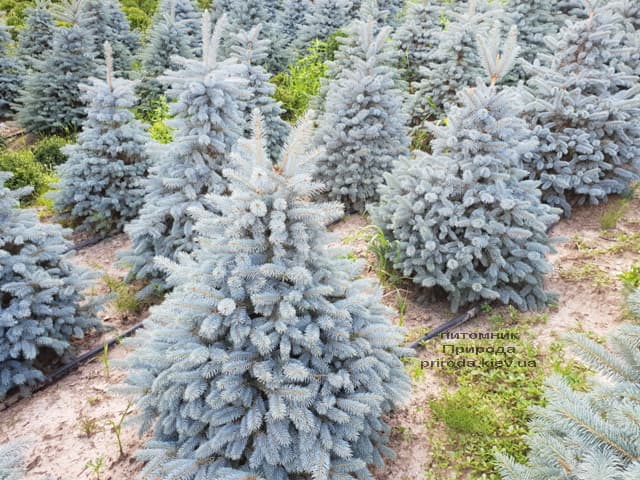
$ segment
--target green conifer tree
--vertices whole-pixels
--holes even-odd
[[[21,108],[18,114],[18,121],[27,131],[42,134],[63,134],[79,130],[86,114],[79,85],[87,82],[96,72],[96,53],[93,48],[94,44],[90,27],[91,20],[83,10],[84,0],[70,0],[58,5],[57,18],[68,26],[58,27],[54,34],[52,49],[38,66],[36,71],[29,75],[19,100]]]

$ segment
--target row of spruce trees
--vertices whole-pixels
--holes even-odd
[[[70,3],[54,13],[65,24],[52,27],[50,53],[30,62],[6,55],[18,100],[5,102],[28,130],[82,128],[75,144],[66,148],[54,204],[62,219],[101,236],[125,229],[134,245],[120,260],[131,268],[130,278],[148,283],[141,293],[168,291],[134,340],[125,391],[137,397],[142,431],[153,428],[153,438],[139,456],[146,463],[142,478],[173,478],[362,479],[388,455],[388,427],[380,418],[407,399],[409,382],[400,359],[408,354],[375,285],[359,277],[361,268],[332,247],[326,225],[348,211],[368,210],[397,247],[392,253],[394,266],[423,286],[444,290],[454,309],[471,301],[501,300],[527,310],[549,301],[542,284],[551,245],[545,230],[576,203],[596,203],[624,190],[637,178],[640,141],[638,62],[638,9],[631,1],[566,3],[567,24],[548,2],[513,2],[505,13],[494,3],[417,3],[403,17],[401,1],[379,7],[374,1],[257,2],[217,1],[212,19],[188,1],[162,1],[142,51],[141,78],[129,71],[136,44],[116,1]],[[17,386],[25,390],[41,379],[40,351],[68,352],[70,338],[96,326],[94,304],[81,301],[87,279],[62,256],[68,246],[60,227],[38,224],[35,213],[17,208],[19,193],[0,187],[2,292],[0,397]],[[581,339],[577,342],[621,385],[581,397],[555,379],[550,384],[550,404],[533,426],[531,465],[525,468],[502,458],[505,478],[593,478],[593,467],[625,480],[637,473],[636,431],[623,421],[637,415],[637,332],[630,328],[619,335],[621,361]],[[291,132],[268,78],[314,38],[324,39],[339,28],[345,31],[310,115]],[[174,140],[168,146],[155,145],[131,112],[137,95],[170,97]],[[415,136],[429,132],[428,152],[410,152],[409,125]],[[18,41],[33,35],[36,13],[44,19],[51,9],[38,3]],[[501,29],[510,24],[519,26],[524,62],[517,63],[518,28],[514,26],[501,47]]]

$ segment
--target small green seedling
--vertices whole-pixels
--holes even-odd
[[[108,421],[116,437],[120,454],[121,458],[124,454],[121,438],[122,427],[126,416],[130,413],[133,402],[129,401],[118,422],[113,419],[109,419]]]
[[[103,347],[103,352],[101,356],[99,357],[104,367],[106,377],[110,379],[110,367],[108,354],[109,352],[109,347],[108,343],[105,343]]]
[[[95,459],[91,460],[86,463],[86,467],[91,469],[91,470],[95,475],[96,480],[100,480],[100,475],[102,470],[105,465],[104,464],[104,456],[101,455]]]

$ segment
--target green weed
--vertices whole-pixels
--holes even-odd
[[[468,478],[494,480],[501,479],[495,468],[494,454],[496,450],[507,453],[519,461],[524,461],[527,448],[522,436],[526,434],[530,407],[542,403],[545,371],[538,363],[541,358],[541,353],[524,333],[527,329],[521,326],[499,330],[495,333],[516,335],[516,339],[460,340],[454,342],[455,347],[463,347],[466,351],[455,356],[445,356],[445,360],[466,361],[463,365],[448,366],[436,371],[456,388],[430,403],[436,425],[446,426],[445,437],[433,450],[433,465],[436,470],[431,478],[460,478],[461,473],[469,474]],[[507,355],[481,351],[469,351],[473,347],[514,348]],[[502,314],[496,312],[494,321],[504,324],[514,320],[510,316],[519,314],[507,311]],[[535,316],[529,316],[530,321],[537,321]]]
[[[568,268],[564,268],[560,269],[559,274],[562,279],[573,282],[581,282],[590,281],[598,288],[611,285],[613,281],[609,274],[597,265],[590,263],[579,263]]]
[[[129,401],[125,409],[121,415],[118,421],[109,418],[108,422],[111,426],[112,430],[116,436],[120,456],[124,456],[124,452],[121,439],[122,427],[125,419],[127,415],[131,412],[131,408],[134,402]]]
[[[86,467],[90,469],[94,473],[96,480],[101,480],[101,474],[102,470],[105,466],[105,458],[101,455],[95,459],[91,460],[86,463]]]
[[[78,420],[79,427],[82,432],[85,436],[90,437],[96,433],[100,430],[100,426],[98,420],[82,415]]]
[[[111,293],[115,295],[114,306],[120,312],[139,313],[145,305],[136,295],[136,291],[132,286],[121,280],[106,274],[103,278],[105,284]]]
[[[622,282],[625,288],[629,291],[633,291],[639,287],[640,287],[640,263],[631,266],[629,270],[618,275],[618,277]]]

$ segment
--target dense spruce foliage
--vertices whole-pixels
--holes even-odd
[[[91,76],[95,75],[97,67],[96,56],[90,26],[91,20],[83,10],[84,0],[74,0],[60,6],[59,19],[67,25],[56,28],[51,49],[41,62],[36,66],[36,70],[26,78],[23,92],[19,99],[21,107],[18,113],[18,121],[27,131],[40,134],[62,134],[79,130],[85,117],[85,110],[81,97],[80,84],[86,83]]]
[[[393,160],[408,155],[409,140],[406,130],[407,117],[403,112],[403,92],[396,87],[400,75],[393,66],[395,58],[392,50],[388,48],[389,28],[383,28],[375,35],[377,22],[372,17],[366,22],[358,22],[356,31],[357,45],[352,45],[348,54],[341,57],[344,64],[349,64],[328,87],[324,112],[318,121],[319,125],[315,143],[323,150],[318,161],[319,168],[318,177],[326,186],[329,198],[344,202],[348,211],[364,211],[366,204],[378,201],[377,189],[385,173],[391,170]]]
[[[8,27],[0,20],[0,119],[9,117],[15,112],[15,102],[18,96],[23,79],[23,66],[17,58],[9,55],[12,41]]]
[[[427,66],[431,60],[433,51],[437,48],[438,44],[436,38],[444,27],[447,13],[452,6],[441,0],[434,1],[409,3],[407,11],[393,36],[400,54],[400,63],[405,81],[418,83],[430,73],[427,69],[421,70],[419,66]]]
[[[24,462],[24,455],[29,447],[29,443],[22,440],[13,440],[5,444],[0,445],[0,480],[23,480],[26,474]]]
[[[177,100],[170,105],[170,111],[175,118],[168,123],[176,129],[173,142],[168,145],[158,145],[151,154],[153,164],[145,181],[145,198],[139,216],[125,228],[134,243],[131,250],[122,256],[123,263],[131,268],[130,279],[152,280],[148,288],[142,291],[141,295],[164,289],[163,274],[154,267],[153,258],[160,255],[173,260],[178,252],[190,252],[193,248],[193,220],[189,214],[189,208],[202,206],[207,193],[225,193],[228,182],[221,176],[222,170],[228,165],[230,150],[242,133],[245,123],[241,110],[246,97],[247,81],[242,78],[245,68],[232,59],[218,62],[217,51],[226,17],[219,19],[215,32],[211,36],[208,28],[209,16],[205,13],[204,28],[203,56],[197,59],[178,59],[182,68],[176,72],[168,71],[160,80],[170,86],[168,96]]]
[[[517,91],[498,88],[494,83],[507,72],[516,59],[515,30],[511,31],[502,56],[498,51],[496,29],[489,42],[479,41],[479,49],[490,84],[478,80],[476,88],[465,88],[459,94],[460,106],[449,109],[447,126],[430,125],[434,135],[432,155],[416,152],[413,157],[399,159],[392,173],[386,174],[379,207],[373,209],[373,219],[397,247],[388,252],[389,260],[403,274],[424,287],[438,287],[445,292],[454,310],[467,303],[482,300],[496,300],[525,309],[535,309],[547,303],[549,297],[543,286],[544,274],[551,270],[544,257],[552,249],[545,229],[557,220],[557,210],[541,203],[538,183],[528,179],[521,162],[535,150],[537,143],[533,133],[519,116],[522,108]]]
[[[419,64],[417,76],[419,81],[413,85],[414,92],[411,104],[411,123],[418,130],[427,129],[426,122],[442,117],[446,108],[455,103],[457,93],[465,88],[473,86],[477,78],[484,75],[476,45],[476,35],[486,35],[496,19],[504,15],[498,3],[491,3],[492,8],[482,0],[479,3],[473,0],[468,2],[466,9],[461,11],[451,9],[446,12],[447,20],[446,28],[433,32],[433,41],[438,47],[428,52],[425,61]]]
[[[111,62],[111,45],[105,41],[107,65],[106,80],[93,79],[91,85],[81,86],[88,108],[82,131],[78,136],[76,144],[63,147],[62,151],[69,159],[57,169],[60,181],[54,194],[54,205],[62,219],[78,227],[78,231],[87,230],[95,234],[106,235],[121,231],[127,223],[137,216],[144,197],[142,179],[146,176],[150,161],[147,152],[147,145],[150,141],[144,125],[136,119],[130,109],[137,103],[133,90],[134,82],[114,77]]]
[[[18,56],[26,68],[34,69],[37,68],[36,63],[43,58],[52,47],[54,30],[54,20],[49,8],[50,4],[48,0],[36,0],[35,5],[26,9],[26,13],[27,17],[25,27],[19,32]]]
[[[160,0],[154,19],[154,23],[161,21],[164,16],[168,15],[178,23],[184,34],[188,38],[187,43],[193,55],[200,56],[202,46],[201,23],[201,13],[195,0]]]
[[[352,4],[350,0],[315,0],[312,4],[311,9],[306,13],[304,25],[299,31],[296,45],[299,50],[304,51],[311,43],[314,40],[326,41],[330,36],[349,23],[352,17],[351,10]]]
[[[283,145],[289,134],[290,129],[288,125],[282,118],[283,110],[280,103],[272,99],[276,88],[269,80],[270,76],[262,65],[268,57],[270,40],[261,38],[262,29],[260,24],[247,32],[240,32],[234,36],[231,52],[231,57],[237,60],[243,67],[242,77],[247,81],[246,91],[247,97],[243,103],[242,110],[246,123],[243,136],[249,136],[251,132],[251,117],[255,109],[259,110],[264,119],[267,130],[265,134],[269,152],[274,160],[278,158]]]
[[[324,112],[327,101],[327,96],[330,86],[339,78],[353,69],[355,59],[366,60],[368,54],[367,49],[372,43],[371,38],[367,38],[367,31],[366,26],[369,22],[373,22],[373,28],[369,30],[376,36],[387,23],[389,12],[380,8],[377,0],[364,0],[360,6],[357,17],[340,31],[341,35],[336,35],[337,48],[332,59],[325,60],[326,72],[320,80],[320,89],[311,102],[311,107],[314,112],[318,116]],[[397,51],[388,33],[385,37],[386,44],[384,59],[385,65],[392,66],[397,60]]]
[[[30,389],[45,378],[41,368],[49,366],[40,357],[46,352],[45,358],[61,358],[71,349],[71,338],[81,338],[86,331],[100,325],[95,317],[96,305],[93,301],[86,302],[83,293],[91,284],[96,275],[72,265],[62,254],[72,245],[64,238],[68,232],[56,224],[40,223],[36,211],[19,207],[19,198],[27,194],[29,189],[9,190],[4,184],[12,175],[0,171],[0,307],[0,400],[15,388],[22,394],[28,394]]]
[[[165,94],[166,88],[160,81],[158,77],[168,70],[176,70],[180,67],[175,57],[192,58],[194,54],[191,45],[191,39],[189,31],[182,22],[177,20],[174,11],[156,16],[155,20],[149,31],[147,43],[140,55],[140,59],[142,74],[142,80],[136,89],[137,94],[148,101],[153,101]]]
[[[121,75],[130,70],[133,56],[138,46],[138,35],[131,30],[129,23],[121,9],[118,0],[86,0],[83,6],[83,10],[91,19],[90,27],[94,44],[93,49],[101,60],[105,61],[103,46],[105,42],[110,42],[113,54],[113,69]]]
[[[545,0],[509,0],[507,5],[508,13],[512,18],[519,31],[519,42],[522,51],[521,58],[532,63],[538,55],[549,53],[550,51],[549,45],[545,42],[545,38],[551,35],[557,34],[566,17],[558,12],[553,2]]]
[[[324,226],[342,215],[340,204],[313,202],[322,186],[312,180],[316,155],[308,151],[310,122],[304,122],[294,133],[275,168],[269,158],[261,121],[257,120],[254,138],[241,141],[234,152],[233,167],[224,170],[231,195],[209,195],[212,211],[195,210],[198,248],[192,255],[180,255],[177,264],[162,260],[174,289],[145,323],[144,332],[129,343],[137,347],[129,362],[130,373],[124,390],[137,395],[143,430],[153,428],[153,436],[139,456],[147,462],[142,476],[176,478],[188,471],[195,478],[239,479],[253,477],[267,480],[372,478],[367,465],[381,465],[382,458],[390,453],[386,445],[389,428],[380,417],[407,399],[410,382],[399,357],[410,352],[400,347],[403,334],[389,323],[391,311],[381,303],[381,292],[370,280],[359,278],[361,265],[344,257],[343,252],[328,246],[332,238]]]
[[[640,85],[638,77],[632,75],[624,65],[630,57],[621,40],[619,18],[607,9],[597,7],[598,1],[586,4],[591,7],[589,18],[568,24],[550,43],[554,48],[554,52],[547,62],[527,67],[532,76],[529,81],[527,118],[540,142],[539,148],[526,161],[526,166],[532,173],[532,177],[540,180],[544,199],[547,203],[561,207],[568,216],[573,204],[597,204],[606,200],[609,195],[624,193],[632,182],[640,179]]]

